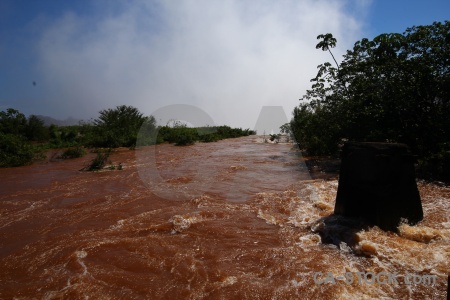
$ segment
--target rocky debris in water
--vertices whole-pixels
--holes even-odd
[[[335,245],[340,248],[343,243],[347,246],[354,248],[359,241],[359,236],[356,234],[367,227],[363,220],[354,218],[348,218],[344,216],[338,215],[333,214],[322,218],[315,222],[311,227],[311,231],[318,234],[321,238],[322,243],[331,244]]]
[[[396,231],[402,219],[407,219],[409,224],[413,225],[423,219],[423,213],[421,201],[415,178],[414,157],[409,153],[406,144],[390,143],[347,142],[343,147],[338,189],[334,213],[350,217],[361,217],[384,230]]]
[[[186,230],[190,227],[192,223],[190,218],[183,216],[179,215],[175,215],[168,221],[171,221],[173,224],[173,228],[174,232],[176,232],[180,233]]]

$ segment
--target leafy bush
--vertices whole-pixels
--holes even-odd
[[[199,138],[198,133],[196,128],[189,128],[184,125],[178,125],[174,127],[165,126],[159,127],[157,141],[162,141],[171,143],[175,143],[175,145],[180,146],[191,145],[200,139]]]
[[[220,140],[220,136],[217,133],[217,129],[216,127],[212,127],[206,126],[208,127],[201,127],[197,128],[198,135],[200,143],[201,142],[207,142],[205,143],[211,142],[215,142],[219,140]]]
[[[28,140],[33,141],[38,141],[40,142],[45,141],[49,139],[49,133],[46,127],[44,126],[44,122],[36,116],[35,115],[31,115],[28,119],[25,129],[25,133]]]
[[[78,158],[83,156],[87,153],[86,152],[82,147],[78,146],[79,147],[70,148],[64,151],[62,155],[61,154],[61,158],[65,159]]]
[[[450,181],[450,142],[440,144],[440,150],[436,153],[433,154],[428,157],[419,160],[419,162],[417,170],[420,177],[433,179],[438,180]]]
[[[221,139],[220,138],[217,134],[213,133],[208,133],[210,134],[204,134],[199,136],[199,141],[207,143],[210,142],[216,142]]]
[[[93,141],[95,147],[130,147],[136,144],[138,133],[142,125],[146,122],[146,126],[155,127],[155,119],[152,117],[144,117],[142,113],[140,113],[138,109],[131,106],[120,105],[113,109],[103,110],[99,112],[100,115],[98,119],[94,120],[95,130],[95,136],[97,139]]]
[[[10,134],[19,136],[25,136],[25,133],[27,124],[27,120],[24,114],[20,113],[19,111],[9,107],[6,111],[0,111],[0,131],[4,134]]]
[[[17,135],[9,134],[4,134],[0,133],[0,167],[14,167],[24,165],[31,164],[34,159],[39,155],[35,148],[22,137]]]
[[[215,142],[222,139],[229,138],[235,138],[252,134],[256,134],[256,132],[249,129],[242,130],[241,128],[232,128],[228,126],[218,126],[189,128],[185,125],[176,123],[174,127],[164,126],[158,128],[157,143],[165,142],[174,143],[178,146],[191,145],[197,141],[204,142]]]
[[[151,117],[146,117],[140,128],[140,129],[137,135],[137,139],[136,143],[140,144],[135,146],[140,146],[153,145],[158,143],[157,134],[156,122],[154,116],[149,116]],[[161,139],[160,142],[164,142]]]
[[[277,143],[279,142],[281,138],[281,134],[270,134],[270,141],[275,141]]]
[[[58,148],[73,147],[78,146],[83,143],[82,138],[82,126],[74,125],[76,126],[59,126],[52,124],[47,129],[48,133],[47,134],[49,138],[47,143],[49,148]]]
[[[172,137],[174,140],[176,146],[182,146],[191,145],[193,144],[199,139],[197,130],[194,128],[186,128],[181,127],[177,128],[174,128],[174,130],[172,133]]]
[[[106,150],[98,150],[97,153],[96,157],[91,161],[89,165],[85,168],[84,169],[88,171],[92,171],[99,170],[103,169],[108,161],[110,155],[112,151],[112,149],[110,148]]]

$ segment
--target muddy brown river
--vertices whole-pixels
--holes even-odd
[[[105,170],[98,172],[79,172],[96,154],[89,154],[82,158],[62,161],[52,158],[24,167],[0,169],[0,299],[445,299],[447,292],[447,276],[450,272],[450,188],[439,184],[418,182],[424,210],[424,220],[416,226],[401,225],[398,233],[384,232],[375,227],[349,233],[340,222],[323,224],[333,213],[337,180],[312,179],[301,155],[289,144],[263,143],[255,136],[180,147],[167,144],[133,150],[120,149],[111,155],[112,164],[123,166],[123,170]],[[346,243],[348,234],[355,240],[353,244]]]

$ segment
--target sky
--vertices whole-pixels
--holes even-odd
[[[330,32],[337,40],[337,46],[333,51],[338,60],[357,41],[365,37],[370,39],[382,33],[401,32],[414,25],[426,25],[450,19],[450,0],[395,0],[160,0],[96,0],[92,1],[26,0],[0,0],[0,110],[15,108],[26,115],[35,114],[61,119],[73,118],[87,120],[97,117],[100,110],[124,104],[134,106],[147,116],[175,104],[194,106],[209,115],[215,124],[254,129],[264,107],[282,107],[288,120],[293,109],[311,85],[310,79],[315,77],[318,65],[332,59],[329,53],[315,49],[317,35]],[[279,110],[275,110],[280,123]]]

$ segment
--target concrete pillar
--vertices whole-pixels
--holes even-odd
[[[415,179],[414,158],[409,152],[406,144],[390,143],[347,142],[343,147],[342,158],[335,208],[334,213],[350,217],[361,217],[384,230],[397,231],[397,227],[402,218],[407,219],[410,224],[414,224],[423,219],[423,213],[420,196]]]

